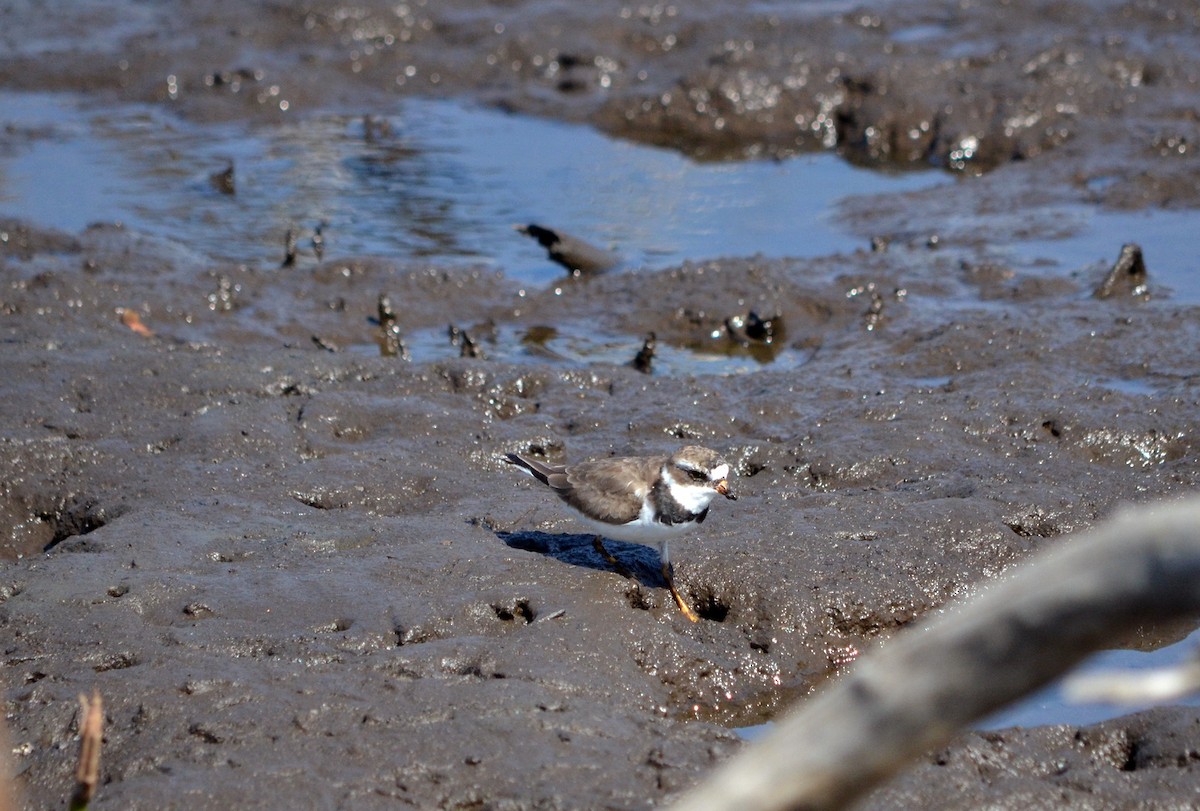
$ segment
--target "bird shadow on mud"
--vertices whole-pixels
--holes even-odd
[[[510,548],[538,553],[570,565],[596,570],[622,574],[595,549],[592,534],[552,533],[531,530],[519,531],[508,531],[493,529],[493,534]],[[666,585],[661,574],[661,563],[657,550],[643,545],[607,539],[603,541],[605,547],[627,571],[630,578],[646,588],[660,588]]]

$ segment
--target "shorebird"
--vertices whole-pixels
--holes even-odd
[[[685,601],[674,584],[668,546],[669,541],[703,522],[716,495],[736,499],[729,486],[730,467],[717,452],[701,446],[687,446],[668,456],[647,456],[595,459],[572,465],[551,465],[513,453],[506,454],[505,461],[523,469],[555,492],[594,534],[593,545],[606,561],[628,576],[628,570],[603,546],[603,537],[659,547],[662,574],[676,603],[687,618],[694,622],[700,618]]]

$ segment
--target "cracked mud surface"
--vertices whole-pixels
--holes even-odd
[[[171,105],[196,121],[279,116],[279,93],[293,110],[362,109],[407,92],[464,95],[707,156],[788,153],[834,140],[855,160],[932,161],[965,174],[955,186],[849,203],[843,214],[856,232],[888,242],[888,250],[806,260],[730,258],[611,275],[526,294],[500,272],[341,256],[287,271],[205,263],[167,243],[105,224],[67,235],[32,222],[0,221],[0,445],[0,633],[16,781],[31,809],[65,804],[72,776],[77,693],[99,687],[109,719],[98,808],[342,806],[642,808],[668,801],[742,744],[730,728],[767,718],[876,643],[1125,503],[1195,491],[1198,313],[1159,284],[1149,256],[1149,294],[1093,298],[1106,268],[1047,275],[997,259],[989,244],[1053,232],[1042,207],[1065,202],[1181,207],[1197,204],[1198,18],[1194,9],[1154,3],[1013,3],[996,10],[912,2],[792,14],[598,3],[583,11],[535,1],[485,11],[468,4],[335,6],[209,4],[210,11],[91,5],[67,20],[19,6],[6,12],[0,73],[10,89],[85,91],[100,98]],[[1178,807],[1196,792],[1200,714],[1170,707],[1082,729],[1056,727],[971,734],[868,800],[867,807]],[[666,451],[691,442],[722,449],[737,471],[738,502],[719,504],[696,536],[672,545],[678,585],[704,618],[693,626],[676,611],[649,549],[612,544],[635,578],[614,574],[552,500],[499,461],[512,450],[562,459]],[[587,322],[636,346],[651,331],[661,344],[717,353],[747,351],[721,331],[730,317],[778,314],[793,361],[738,375],[645,375],[623,364],[577,364],[501,345],[536,328]],[[457,357],[417,363],[339,348],[370,344],[378,295],[403,302],[403,330],[465,325],[496,360]],[[116,310],[130,307],[152,336],[133,331]]]

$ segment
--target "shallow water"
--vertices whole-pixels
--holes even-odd
[[[96,221],[120,221],[137,230],[174,239],[216,260],[271,264],[282,259],[285,231],[294,226],[304,239],[321,222],[329,256],[366,254],[488,264],[528,284],[548,284],[563,274],[535,243],[512,232],[512,224],[538,221],[619,251],[630,266],[663,266],[719,256],[821,256],[865,247],[836,221],[835,203],[848,195],[906,191],[951,181],[934,170],[890,175],[855,167],[826,152],[781,162],[698,163],[670,151],[615,140],[585,127],[518,116],[445,101],[407,100],[385,117],[321,116],[279,127],[190,124],[155,108],[96,109],[68,95],[0,93],[1,122],[34,133],[27,144],[17,144],[0,157],[0,212],[75,232]],[[209,178],[233,164],[236,194],[222,194]]]
[[[136,105],[102,108],[70,94],[0,93],[0,120],[10,132],[0,140],[0,213],[75,232],[94,222],[121,222],[135,230],[175,241],[210,261],[274,267],[282,260],[287,230],[295,229],[302,261],[314,261],[312,237],[319,225],[328,257],[371,254],[408,260],[487,265],[531,287],[549,285],[563,276],[538,245],[512,232],[512,224],[539,221],[619,252],[629,267],[660,267],[721,256],[817,257],[864,248],[863,240],[841,225],[838,203],[849,196],[897,193],[954,182],[950,175],[932,170],[889,174],[855,167],[828,152],[779,161],[698,163],[671,151],[616,140],[586,127],[536,119],[448,101],[409,99],[373,119],[347,115],[314,116],[282,126],[190,123],[161,108]],[[1038,273],[1098,275],[1115,260],[1123,243],[1136,240],[1144,248],[1152,295],[1200,304],[1200,250],[1189,237],[1198,221],[1194,211],[1108,211],[1078,204],[1045,212],[1065,237],[992,246],[1003,260]],[[630,341],[623,336],[576,336],[572,346],[554,346],[559,355],[597,360],[627,355]],[[703,371],[735,374],[759,365],[746,359],[710,358]],[[212,177],[232,165],[236,193],[221,193]],[[696,372],[686,352],[675,362],[665,346],[659,360]],[[804,359],[783,351],[774,360],[796,366]],[[409,344],[440,346],[419,336]]]
[[[976,729],[998,729],[1016,726],[1033,726],[1047,724],[1088,725],[1155,706],[1150,702],[1138,705],[1099,703],[1072,703],[1065,700],[1063,692],[1063,680],[1059,679],[1042,690],[978,722]],[[1077,668],[1073,674],[1093,674],[1115,671],[1133,671],[1171,667],[1194,657],[1200,644],[1200,629],[1176,643],[1151,651],[1121,650],[1105,651],[1090,657]],[[1169,703],[1190,706],[1200,706],[1200,696],[1192,696]]]
[[[1032,694],[976,722],[974,729],[986,730],[1059,724],[1086,726],[1156,706],[1153,702],[1135,705],[1104,703],[1077,703],[1066,700],[1063,685],[1065,680],[1077,675],[1107,673],[1115,671],[1136,671],[1172,667],[1194,657],[1200,646],[1200,629],[1177,642],[1151,651],[1123,650],[1103,651],[1088,658],[1067,676]],[[746,740],[758,740],[770,732],[775,724],[769,722],[736,729],[737,733]],[[1169,702],[1174,705],[1200,706],[1200,694]]]
[[[1191,304],[1200,303],[1200,245],[1193,236],[1200,227],[1200,216],[1196,211],[1152,209],[1133,211],[1115,211],[1086,206],[1073,206],[1054,210],[1050,215],[1070,225],[1072,234],[1059,239],[1022,242],[1011,245],[1008,251],[1015,261],[1030,265],[1048,262],[1063,270],[1111,267],[1125,243],[1134,242],[1142,247],[1152,296],[1165,296],[1175,301]]]

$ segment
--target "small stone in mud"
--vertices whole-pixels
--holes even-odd
[[[289,228],[286,233],[285,240],[285,257],[281,263],[281,267],[291,267],[295,265],[297,253],[297,234],[295,228]]]
[[[144,337],[153,337],[154,333],[143,323],[139,315],[136,311],[125,308],[117,308],[116,313],[123,324],[135,333]]]
[[[890,244],[890,238],[879,236],[871,237],[870,244],[870,248],[873,253],[882,253],[886,252]]]
[[[642,346],[631,362],[631,366],[638,371],[647,374],[652,373],[652,364],[656,349],[656,336],[654,332],[650,332],[645,339]]]
[[[260,82],[266,73],[261,69],[253,69],[242,67],[231,71],[214,71],[204,77],[204,82],[207,87],[214,88],[228,87],[232,93],[236,93],[240,90],[243,82]]]
[[[380,294],[377,303],[377,318],[380,328],[380,335],[379,342],[381,355],[385,357],[393,357],[398,356],[405,360],[409,359],[408,351],[401,339],[399,326],[396,321],[396,316],[389,297],[385,294]]]
[[[392,124],[387,118],[381,118],[369,114],[365,114],[362,119],[363,133],[363,139],[369,143],[391,140],[394,135]]]
[[[481,359],[486,357],[482,350],[477,343],[467,331],[460,328],[453,324],[448,325],[448,332],[452,346],[458,346],[460,349],[460,357]]]
[[[852,288],[847,293],[847,297],[851,299],[860,299],[869,295],[870,299],[867,309],[862,315],[867,330],[872,331],[882,325],[884,319],[883,312],[885,308],[886,301],[875,282],[869,282]],[[907,290],[900,288],[893,291],[893,297],[898,301],[903,301],[907,296]]]
[[[596,274],[612,269],[622,261],[618,255],[592,245],[588,242],[559,230],[548,228],[535,224],[513,226],[515,230],[534,239],[547,250],[549,258],[567,269],[575,276]]]
[[[732,338],[742,344],[756,343],[769,344],[782,334],[783,324],[781,315],[777,314],[764,318],[760,316],[753,310],[745,315],[738,315],[727,318],[725,324],[727,331]]]
[[[395,311],[388,295],[382,293],[378,296],[377,303],[377,316],[378,322],[381,326],[385,326],[396,321]]]
[[[466,358],[484,358],[485,356],[483,352],[478,346],[468,333],[464,332],[460,356]]]
[[[381,355],[387,357],[399,357],[404,360],[410,360],[410,355],[406,347],[401,339],[398,326],[394,324],[383,330],[380,341],[381,351]]]
[[[884,301],[883,296],[876,290],[872,290],[870,304],[864,316],[865,323],[867,331],[872,331],[882,324],[883,319]]]
[[[236,294],[240,293],[242,286],[233,282],[227,276],[218,276],[218,283],[217,290],[207,295],[208,309],[215,312],[227,312],[237,308]]]
[[[325,223],[318,223],[315,227],[311,242],[314,253],[318,261],[323,260],[325,242],[322,230]]]
[[[1123,290],[1134,296],[1148,296],[1148,274],[1140,246],[1134,243],[1128,243],[1122,246],[1118,259],[1103,281],[1092,294],[1097,298],[1106,299]]]
[[[209,178],[211,184],[220,193],[231,196],[236,195],[234,165],[231,161],[226,169],[211,174]]]

